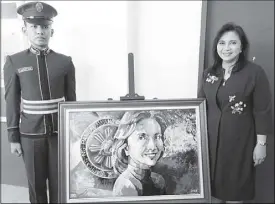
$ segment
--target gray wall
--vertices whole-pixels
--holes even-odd
[[[273,97],[273,111],[274,109],[274,31],[274,1],[207,1],[207,25],[205,47],[205,68],[211,65],[212,61],[212,46],[215,35],[218,29],[225,23],[229,21],[234,22],[242,26],[248,36],[251,46],[249,56],[250,61],[255,55],[256,59],[255,62],[263,67],[268,76]],[[255,202],[274,202],[274,135],[270,135],[268,138],[267,155],[266,161],[261,165],[257,167],[256,184],[256,193]],[[274,120],[274,114],[273,116],[273,122]]]

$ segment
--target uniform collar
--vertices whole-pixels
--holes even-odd
[[[38,50],[40,49],[34,48],[32,45],[29,49],[32,53],[36,55],[40,55],[41,53],[45,55],[49,54],[50,50],[51,49],[47,48],[43,50]]]

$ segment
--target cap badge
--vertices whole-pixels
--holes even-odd
[[[42,3],[38,2],[35,6],[37,11],[40,12],[43,10],[43,6]]]

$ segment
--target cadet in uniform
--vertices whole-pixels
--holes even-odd
[[[30,203],[48,203],[46,182],[48,178],[49,190],[49,199],[50,203],[56,203],[58,200],[58,142],[58,103],[64,101],[76,101],[75,86],[75,69],[71,57],[55,52],[48,47],[50,37],[53,35],[52,22],[53,17],[57,16],[57,11],[51,6],[42,2],[31,2],[21,5],[17,10],[18,14],[22,15],[24,22],[23,32],[28,38],[31,45],[29,49],[23,51],[6,57],[4,68],[5,96],[6,102],[7,123],[8,135],[11,146],[11,152],[19,156],[22,154],[25,165],[28,181]]]

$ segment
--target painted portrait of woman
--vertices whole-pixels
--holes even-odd
[[[122,118],[119,126],[114,137],[114,144],[112,150],[112,162],[114,170],[118,175],[113,188],[113,196],[142,196],[161,195],[165,194],[165,180],[160,174],[156,173],[151,170],[162,156],[164,152],[164,146],[163,142],[164,132],[166,127],[159,115],[155,115],[150,111],[132,111],[126,112]]]

